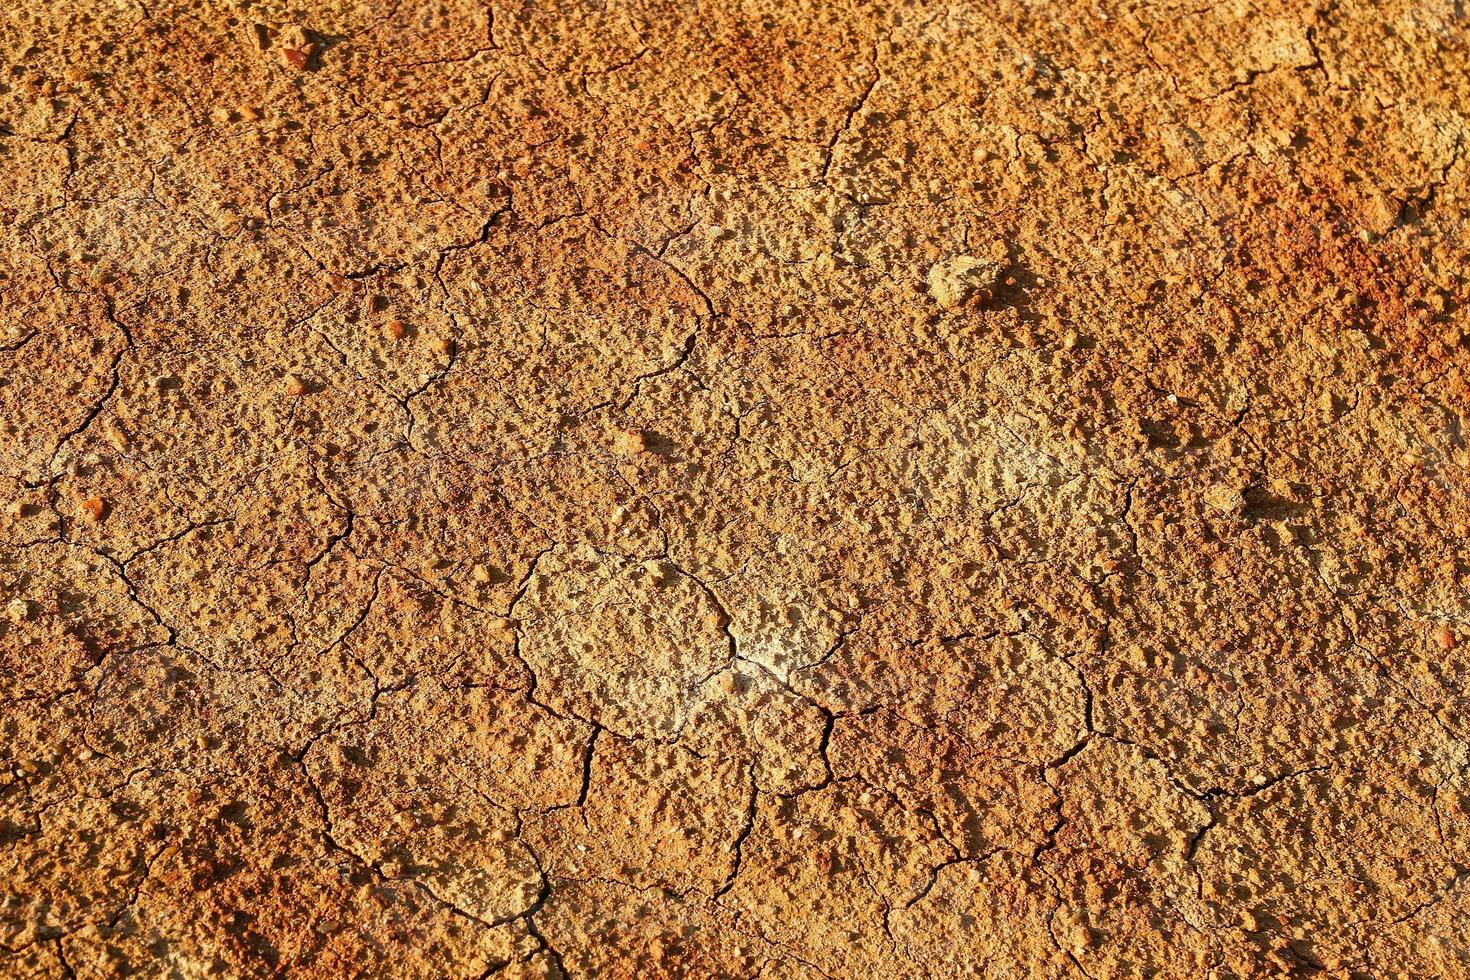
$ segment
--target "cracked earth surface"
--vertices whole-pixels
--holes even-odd
[[[1118,2],[353,2],[44,0],[7,5],[0,28],[0,976],[519,977],[1470,977],[1470,499],[1467,495],[1470,27],[1459,2]]]

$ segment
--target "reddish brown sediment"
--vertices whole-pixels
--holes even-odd
[[[92,3],[45,0],[0,15],[0,976],[601,977],[1470,977],[1470,605],[1469,408],[1470,24],[1456,3],[1195,4],[525,3]]]

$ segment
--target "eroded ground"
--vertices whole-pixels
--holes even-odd
[[[44,0],[0,14],[0,973],[6,976],[1055,977],[1470,976],[1470,546],[1466,283],[1470,205],[1470,27],[1458,2],[1253,3],[475,2],[315,3]]]

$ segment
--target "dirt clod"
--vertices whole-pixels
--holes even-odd
[[[635,455],[643,452],[646,447],[646,438],[642,432],[634,430],[624,430],[617,433],[615,443],[618,452],[627,455]]]
[[[982,302],[988,301],[1001,278],[1002,268],[998,263],[966,255],[958,255],[935,263],[930,269],[926,278],[929,293],[942,308],[949,311],[955,311],[961,308],[972,298],[977,298]]]

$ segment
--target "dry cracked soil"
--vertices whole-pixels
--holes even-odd
[[[8,977],[1063,978],[1470,977],[1470,379],[1470,20],[1452,0],[953,0],[323,0],[16,0],[0,12],[0,969]]]

